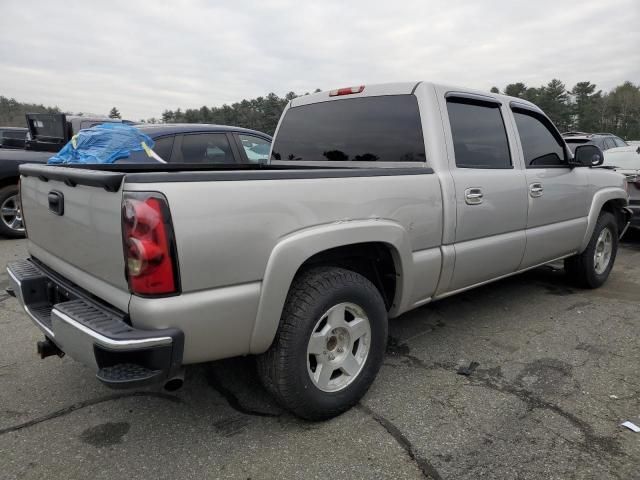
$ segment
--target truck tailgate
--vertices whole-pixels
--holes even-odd
[[[123,174],[114,172],[100,172],[70,168],[34,165],[21,166],[21,197],[23,213],[26,220],[30,254],[84,289],[103,298],[122,310],[127,311],[130,296],[126,279],[121,230],[121,210]]]

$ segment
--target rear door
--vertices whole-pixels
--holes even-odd
[[[525,247],[524,229],[526,225],[527,205],[525,175],[514,153],[514,147],[510,144],[504,119],[506,107],[496,100],[460,94],[448,94],[446,98],[448,145],[450,171],[454,181],[456,200],[455,265],[449,292],[515,272],[520,263]]]
[[[575,252],[582,241],[586,229],[589,206],[588,177],[588,168],[571,168],[568,164],[568,154],[561,136],[550,121],[542,113],[525,107],[515,106],[512,109],[526,171],[528,202],[528,217],[526,229],[527,244],[521,268],[531,267]]]
[[[200,164],[204,163],[213,164],[232,164],[237,163],[236,158],[240,156],[236,151],[237,149],[231,136],[223,132],[221,133],[196,133],[184,134],[176,142],[173,148],[173,152],[172,161],[181,163]]]

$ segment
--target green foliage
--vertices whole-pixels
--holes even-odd
[[[108,116],[110,117],[108,118],[116,119],[114,118],[120,119],[122,118],[120,113],[118,109],[115,107],[113,107],[110,111]]]
[[[273,135],[281,114],[287,103],[298,96],[293,92],[289,92],[284,97],[280,97],[274,93],[270,93],[266,96],[237,102],[230,105],[225,104],[219,107],[211,107],[203,106],[198,109],[187,109],[183,112],[180,108],[174,111],[166,110],[162,113],[162,123],[206,123],[239,126],[264,132]]]
[[[11,99],[0,95],[0,126],[26,127],[25,113],[60,113],[59,107],[46,107],[43,105],[24,103],[19,102],[12,98]]]

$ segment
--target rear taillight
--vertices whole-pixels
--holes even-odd
[[[175,242],[168,204],[164,196],[154,192],[128,192],[124,194],[122,208],[122,225],[126,273],[130,291],[134,294],[143,295],[166,295],[179,293],[179,283]]]
[[[329,94],[330,97],[337,96],[347,95],[360,93],[364,90],[365,86],[363,85],[359,85],[361,86],[358,86],[342,88],[330,91]]]

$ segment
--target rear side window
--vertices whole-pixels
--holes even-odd
[[[0,137],[8,138],[13,139],[20,139],[24,140],[26,137],[26,131],[17,131],[7,130],[9,131],[4,131],[4,133],[0,132]]]
[[[235,163],[235,159],[227,138],[225,134],[192,134],[183,136],[181,151],[182,161],[185,163]]]
[[[292,108],[287,111],[275,139],[271,160],[304,161],[424,162],[426,158],[417,100],[414,95],[396,95],[335,100]]]
[[[450,122],[456,162],[456,166],[462,168],[477,168],[492,169],[511,168],[512,166],[507,136],[499,105],[495,104],[476,103],[463,99],[447,99],[447,108]]]
[[[528,168],[551,166],[567,166],[563,144],[561,140],[556,137],[545,119],[534,114],[518,110],[514,111],[514,116],[521,142],[524,156],[525,164]]]

